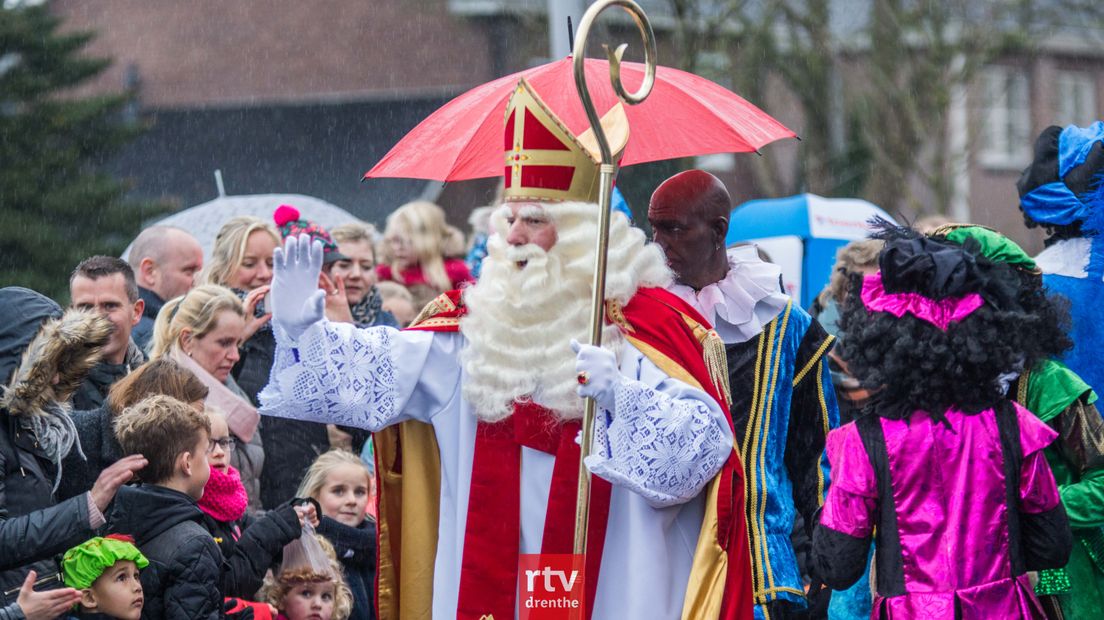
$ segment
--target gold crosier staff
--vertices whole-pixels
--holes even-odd
[[[609,60],[610,76],[614,91],[625,104],[634,105],[643,102],[650,93],[654,83],[656,67],[656,44],[651,26],[643,10],[632,0],[601,0],[591,5],[582,17],[573,51],[573,67],[576,87],[598,144],[601,156],[599,199],[599,229],[596,242],[596,265],[593,282],[592,309],[590,327],[590,341],[593,346],[601,346],[605,304],[604,304],[612,185],[618,168],[615,162],[588,89],[584,68],[586,47],[591,27],[601,12],[616,5],[629,13],[643,37],[646,70],[643,82],[635,93],[626,92],[620,79],[620,61],[628,44],[622,44],[614,50],[603,44]],[[593,425],[596,409],[595,400],[587,398],[582,427],[583,434],[580,457],[574,540],[574,554],[585,555],[590,496],[590,476],[583,461],[589,453],[593,437]]]

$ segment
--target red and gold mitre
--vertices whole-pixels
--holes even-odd
[[[506,107],[504,144],[505,150],[505,201],[574,201],[594,203],[598,201],[601,158],[596,139],[591,129],[576,137],[539,97],[523,77],[514,89]],[[619,102],[601,118],[601,122],[615,160],[619,159],[628,139],[629,127],[623,105]]]

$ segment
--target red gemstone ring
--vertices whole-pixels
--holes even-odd
[[[577,380],[580,385],[587,385],[589,382],[589,377],[587,371],[580,371],[577,375]]]

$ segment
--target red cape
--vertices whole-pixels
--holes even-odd
[[[698,545],[684,607],[684,617],[750,620],[753,616],[750,552],[744,506],[744,474],[737,452],[734,448],[728,462],[706,489],[708,509]],[[667,374],[704,391],[714,398],[726,413],[730,408],[723,346],[709,324],[695,309],[673,294],[658,288],[641,288],[625,306],[607,300],[606,321],[617,325],[624,337]],[[444,293],[426,307],[408,329],[438,332],[457,332],[466,311],[460,290]],[[733,432],[731,417],[725,416]]]

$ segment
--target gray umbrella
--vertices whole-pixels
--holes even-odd
[[[296,194],[257,194],[253,195],[224,196],[178,212],[149,225],[172,225],[186,230],[196,237],[203,249],[206,261],[210,258],[216,234],[225,222],[234,216],[251,215],[273,224],[272,215],[278,206],[285,204],[298,208],[302,218],[316,222],[328,230],[342,224],[359,221],[356,217],[339,207],[314,197]],[[130,250],[129,246],[121,257],[126,258]]]

